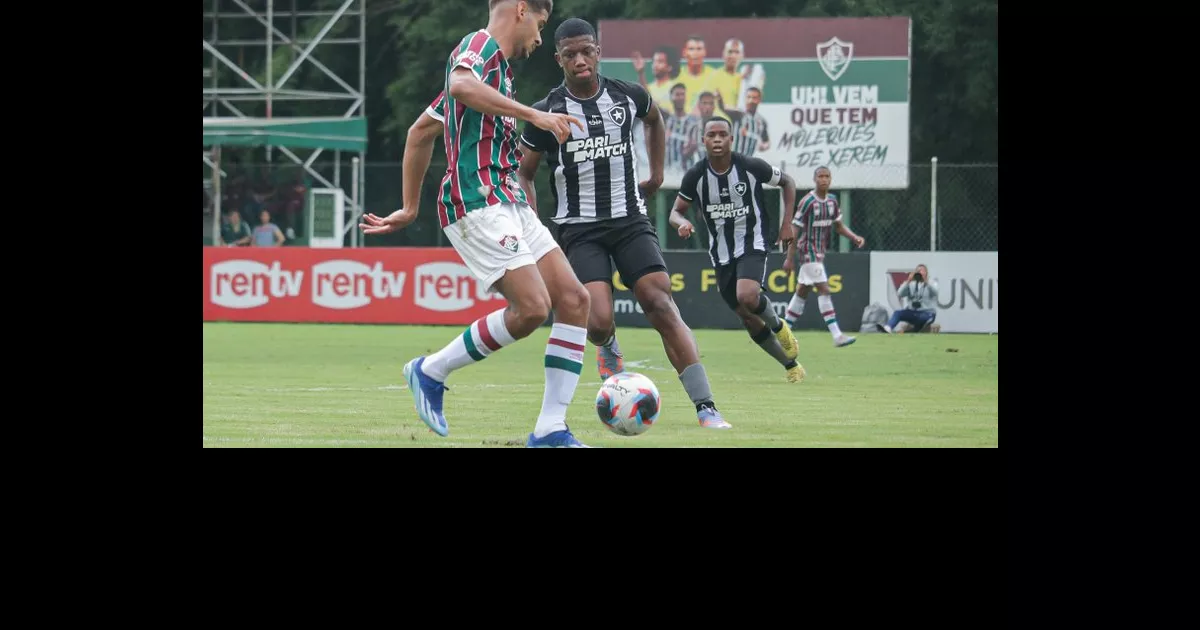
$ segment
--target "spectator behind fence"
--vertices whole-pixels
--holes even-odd
[[[218,245],[239,246],[248,246],[251,241],[252,235],[248,224],[241,220],[240,212],[235,209],[227,212],[224,220],[222,221],[219,238]]]
[[[920,263],[898,290],[897,296],[902,300],[908,299],[907,307],[894,311],[888,323],[879,327],[890,335],[894,331],[903,333],[904,329],[896,329],[902,321],[915,333],[924,331],[927,326],[933,332],[939,332],[940,326],[933,323],[936,318],[938,287],[936,281],[931,281],[927,266]]]
[[[263,247],[281,246],[284,242],[285,238],[283,233],[277,225],[271,222],[271,216],[268,211],[264,210],[260,212],[260,225],[254,228],[253,233],[253,245]]]

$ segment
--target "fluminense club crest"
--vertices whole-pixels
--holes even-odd
[[[841,41],[838,37],[834,37],[827,41],[816,45],[817,55],[821,68],[831,80],[836,81],[843,75],[852,60],[853,50],[853,43]]]
[[[506,235],[498,242],[501,246],[515,253],[518,252],[519,246],[517,237],[513,235]]]

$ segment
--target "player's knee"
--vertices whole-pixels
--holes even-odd
[[[646,317],[652,321],[660,321],[664,323],[669,323],[672,319],[676,319],[671,297],[669,293],[660,291],[656,291],[647,296],[641,303],[642,308],[645,313]]]
[[[759,303],[759,298],[760,292],[756,289],[739,289],[736,296],[739,306],[744,310],[752,313],[757,310]]]
[[[515,339],[521,339],[531,334],[541,326],[548,319],[551,309],[551,303],[548,295],[542,293],[541,295],[535,294],[525,296],[519,301],[512,304],[515,308],[515,319],[516,329],[509,331]]]
[[[559,319],[568,319],[573,320],[586,318],[590,321],[588,314],[590,303],[590,297],[588,292],[580,283],[576,283],[571,287],[564,289],[558,297],[555,312]]]
[[[613,328],[613,315],[611,310],[598,310],[589,311],[587,327],[589,339],[601,342],[606,341]]]

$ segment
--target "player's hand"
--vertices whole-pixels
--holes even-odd
[[[402,208],[383,218],[371,213],[362,214],[362,221],[359,225],[364,234],[372,235],[390,233],[401,229],[411,224],[416,217],[416,212]]]
[[[693,224],[689,221],[685,220],[678,226],[678,234],[681,238],[686,239],[690,238],[693,233],[694,229]]]
[[[852,239],[857,248],[861,248],[865,245],[865,238],[857,235]]]
[[[660,175],[658,176],[652,176],[639,184],[643,198],[647,198],[654,195],[658,191],[661,186],[664,178]]]
[[[634,51],[631,55],[631,59],[634,69],[639,75],[643,72],[645,65],[645,60],[642,56],[639,51]]]
[[[792,224],[788,223],[781,226],[779,237],[776,242],[776,244],[786,248],[795,240],[794,228]]]
[[[785,254],[785,258],[782,267],[784,271],[790,272],[794,269],[794,257]]]
[[[584,124],[577,118],[564,114],[540,112],[538,117],[532,122],[538,127],[554,134],[557,140],[560,144],[565,142],[571,135],[571,131],[570,126],[573,124],[581,130],[587,132]]]

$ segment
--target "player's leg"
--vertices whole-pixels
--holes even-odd
[[[856,341],[855,337],[847,336],[841,331],[836,318],[836,312],[834,308],[825,268],[823,263],[809,263],[803,266],[805,273],[814,285],[818,293],[818,305],[823,319],[833,339],[835,347],[848,346]]]
[[[600,378],[605,379],[624,370],[623,360],[617,340],[612,297],[612,268],[608,251],[603,242],[609,228],[595,224],[566,224],[559,228],[559,243],[576,276],[590,295],[590,308],[587,322],[588,338],[596,348],[596,361]]]
[[[527,205],[513,207],[523,227],[522,237],[527,243],[536,261],[538,273],[546,288],[553,308],[554,318],[544,355],[545,388],[542,406],[535,428],[527,440],[526,447],[586,447],[571,434],[566,422],[566,412],[576,392],[580,376],[587,335],[587,325],[589,313],[589,294],[576,276],[563,252],[534,212]]]
[[[590,297],[590,307],[588,321],[588,338],[596,348],[596,363],[599,375],[602,380],[624,371],[623,355],[617,339],[613,303],[611,280],[589,282],[584,286]],[[608,257],[605,253],[602,258],[608,265]]]
[[[804,311],[807,296],[812,286],[804,283],[798,271],[797,273],[797,288],[785,310],[785,320],[789,328],[794,328]]]
[[[448,435],[448,423],[443,412],[443,395],[447,378],[455,371],[483,360],[500,349],[530,334],[540,326],[548,316],[551,305],[550,297],[535,265],[535,259],[524,239],[515,238],[521,231],[521,226],[501,204],[473,211],[443,231],[481,287],[494,287],[502,293],[508,302],[507,306],[475,321],[440,350],[430,355],[416,358],[404,366],[404,374],[411,390],[418,414],[438,435]]]
[[[716,408],[712,395],[710,381],[700,360],[695,338],[690,329],[684,322],[671,295],[671,284],[656,236],[647,218],[641,216],[627,227],[621,237],[610,249],[623,282],[631,287],[647,319],[660,335],[667,355],[689,397],[695,406],[700,426],[707,428],[731,428]]]
[[[774,336],[789,359],[795,359],[798,355],[798,342],[786,321],[779,318],[767,296],[760,290],[766,278],[766,270],[767,258],[765,253],[752,252],[741,257],[737,262],[737,278],[749,280],[758,285],[757,302],[751,309],[765,324]]]
[[[732,265],[718,267],[718,275],[722,297],[731,308],[742,319],[743,325],[754,341],[769,355],[780,363],[787,371],[787,381],[798,382],[804,379],[804,370],[784,348],[773,333],[779,329],[788,330],[776,316],[762,290],[760,277],[765,271],[765,256],[760,260],[754,260],[755,254],[744,256]],[[762,316],[769,313],[767,319]]]

